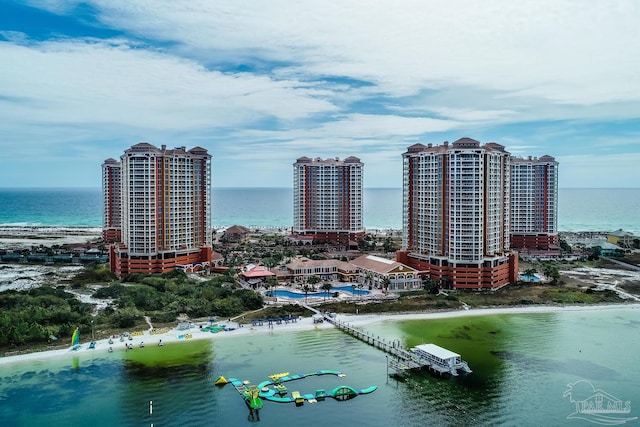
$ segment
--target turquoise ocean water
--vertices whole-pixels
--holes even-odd
[[[640,309],[620,308],[598,311],[473,316],[460,319],[389,321],[367,327],[369,331],[389,339],[436,342],[462,354],[474,371],[469,376],[445,380],[419,371],[401,380],[387,377],[385,353],[334,329],[311,330],[300,332],[256,334],[245,338],[226,338],[203,342],[204,349],[196,364],[161,368],[147,368],[125,360],[125,349],[109,354],[84,350],[55,359],[0,366],[0,425],[5,426],[230,426],[258,425],[263,426],[463,426],[486,425],[531,426],[594,425],[583,419],[569,418],[576,410],[576,400],[586,400],[594,389],[630,404],[630,413],[609,416],[628,418],[640,416],[640,368],[636,362],[639,349]],[[311,393],[320,387],[328,390],[341,384],[361,388],[378,385],[376,392],[343,402],[332,400],[302,406],[265,402],[258,422],[249,419],[247,407],[232,386],[217,387],[212,383],[220,375],[258,383],[271,374],[286,371],[293,373],[312,372],[319,369],[335,369],[346,373],[346,378],[316,377],[288,383],[289,390]],[[156,346],[131,351],[164,351]],[[417,328],[421,331],[418,337],[407,332]],[[153,413],[149,415],[149,401],[153,401]],[[568,394],[569,384],[576,384]]]
[[[23,225],[78,226],[101,227],[102,198],[100,189],[5,189],[0,189],[0,225]],[[608,231],[620,228],[640,234],[640,189],[559,189],[559,231]],[[224,227],[236,224],[261,227],[290,227],[292,223],[292,188],[218,188],[213,190],[213,226]],[[365,189],[363,219],[366,228],[390,229],[400,229],[402,225],[402,193],[400,189],[372,189]]]

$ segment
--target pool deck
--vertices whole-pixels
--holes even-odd
[[[306,295],[297,288],[280,286],[273,289],[262,291],[267,303],[287,303],[298,302],[312,304],[334,301],[355,302],[353,303],[375,301],[395,300],[399,297],[391,292],[386,294],[380,289],[373,289],[371,290],[365,289],[359,290],[364,293],[361,295],[354,295],[347,289],[351,286],[346,286],[335,288],[327,293],[320,292],[310,293]],[[282,295],[268,296],[269,291],[279,292],[278,291],[286,292],[289,296]],[[332,295],[337,292],[338,298]]]

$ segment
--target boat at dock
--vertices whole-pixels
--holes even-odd
[[[334,316],[330,316],[325,313],[323,318],[338,328],[360,340],[384,351],[393,357],[387,359],[387,370],[389,375],[389,368],[393,369],[396,375],[403,374],[415,369],[426,369],[441,376],[448,375],[457,376],[461,373],[471,373],[472,371],[466,362],[462,360],[460,355],[435,344],[424,344],[408,349],[404,348],[397,340],[387,340],[339,320]],[[318,311],[308,306],[304,305],[308,309],[320,314]]]
[[[411,351],[415,356],[417,363],[428,366],[429,368],[442,374],[448,373],[454,376],[459,375],[459,372],[468,373],[472,372],[467,363],[461,359],[460,355],[430,342],[429,344],[422,344],[412,348]]]

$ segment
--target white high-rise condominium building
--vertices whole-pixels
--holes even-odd
[[[445,287],[477,289],[494,289],[512,282],[517,274],[517,258],[512,255],[509,249],[510,205],[510,181],[509,154],[501,145],[494,143],[481,144],[471,138],[462,138],[452,144],[432,145],[414,144],[403,155],[403,250],[397,253],[397,260],[419,270],[427,271],[429,276]]]
[[[522,248],[548,250],[558,246],[558,162],[551,156],[545,155],[538,158],[530,156],[526,158],[512,157],[511,162],[511,246],[515,248]]]
[[[317,241],[331,241],[346,243],[351,239],[355,239],[364,235],[363,218],[363,164],[359,158],[351,156],[343,160],[336,158],[325,159],[304,157],[298,158],[294,164],[293,227],[292,231],[294,235],[310,237]]]
[[[112,271],[120,277],[132,272],[155,273],[165,273],[179,266],[191,271],[210,264],[212,253],[210,229],[211,221],[211,158],[206,149],[198,147],[187,150],[184,146],[169,150],[163,145],[160,149],[144,141],[127,149],[121,159],[121,212],[122,234],[121,243],[112,245],[110,259]]]

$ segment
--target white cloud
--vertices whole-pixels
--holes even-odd
[[[516,111],[512,110],[471,109],[467,108],[452,108],[444,106],[435,107],[430,110],[441,116],[454,120],[458,120],[464,122],[494,122],[498,121],[503,122],[516,115]]]
[[[297,63],[292,71],[313,75],[339,75],[372,81],[384,92],[394,96],[414,94],[425,87],[436,88],[454,85],[466,85],[504,91],[514,95],[541,98],[557,102],[585,104],[638,99],[640,95],[640,76],[637,60],[640,49],[640,34],[637,30],[640,5],[635,1],[597,2],[585,7],[581,1],[498,1],[469,2],[460,0],[375,1],[365,6],[356,0],[291,2],[286,0],[264,2],[244,1],[223,2],[185,1],[160,4],[153,0],[139,1],[112,0],[97,3],[105,22],[117,28],[126,28],[143,36],[178,42],[188,51],[214,52],[223,55],[228,51],[236,61],[253,57]]]
[[[120,34],[119,39],[63,38],[40,42],[26,34],[0,29],[0,147],[22,146],[21,153],[4,149],[3,157],[15,162],[27,162],[28,156],[59,159],[71,148],[99,166],[106,153],[113,158],[135,142],[146,140],[157,145],[202,145],[210,150],[232,185],[290,185],[289,165],[300,155],[329,157],[355,155],[366,161],[369,184],[383,187],[386,173],[400,164],[400,155],[412,142],[439,142],[465,136],[503,143],[512,154],[548,154],[568,159],[564,180],[579,180],[580,164],[590,164],[589,157],[567,158],[569,152],[628,149],[638,151],[636,133],[616,130],[612,120],[628,120],[623,126],[633,127],[640,105],[640,3],[633,0],[585,3],[571,0],[508,1],[418,0],[379,0],[365,4],[355,0],[256,1],[158,0],[67,0],[32,0],[28,3],[95,27],[106,26]],[[601,156],[603,177],[614,175],[618,165],[627,165],[633,154],[624,158]],[[624,166],[616,172],[637,178],[635,169]],[[253,162],[252,174],[242,173],[243,162]],[[592,122],[609,123],[598,135]],[[77,10],[98,15],[76,17]],[[618,132],[613,138],[601,137],[601,133]]]
[[[449,130],[459,125],[457,122],[430,118],[426,117],[405,117],[385,115],[350,114],[345,118],[332,121],[326,123],[319,129],[311,131],[322,135],[345,135],[353,137],[382,137],[386,135],[418,135],[430,132],[437,132]]]
[[[271,143],[259,144],[249,147],[236,146],[235,150],[223,154],[219,156],[214,155],[213,168],[216,186],[232,187],[246,179],[246,175],[249,170],[254,181],[262,186],[290,186],[293,170],[292,165],[300,156],[327,158],[339,157],[343,159],[353,155],[361,159],[364,164],[364,179],[366,187],[401,187],[402,181],[402,154],[410,144],[384,144],[380,141],[366,140],[365,144],[370,147],[375,146],[374,150],[363,151],[361,146],[352,144],[351,140],[345,138],[333,140],[327,146],[300,141],[277,144]]]
[[[4,96],[21,100],[1,111],[3,118],[10,121],[28,121],[52,124],[88,123],[117,124],[124,126],[170,130],[231,126],[270,116],[284,120],[303,118],[311,114],[334,111],[335,107],[305,85],[294,81],[273,81],[267,77],[248,74],[225,74],[215,71],[208,71],[195,62],[137,48],[121,41],[97,42],[82,40],[44,43],[28,46],[0,43],[0,62],[4,64],[0,71]]]
[[[246,138],[257,138],[263,140],[271,140],[286,141],[290,144],[297,144],[302,140],[316,140],[315,144],[324,146],[331,145],[333,140],[336,144],[343,144],[346,139],[352,144],[366,146],[371,140],[386,141],[403,137],[417,136],[432,132],[439,132],[451,130],[462,124],[458,122],[424,117],[406,117],[389,115],[363,114],[356,113],[327,120],[319,126],[299,129],[271,131],[263,130],[242,132]]]

